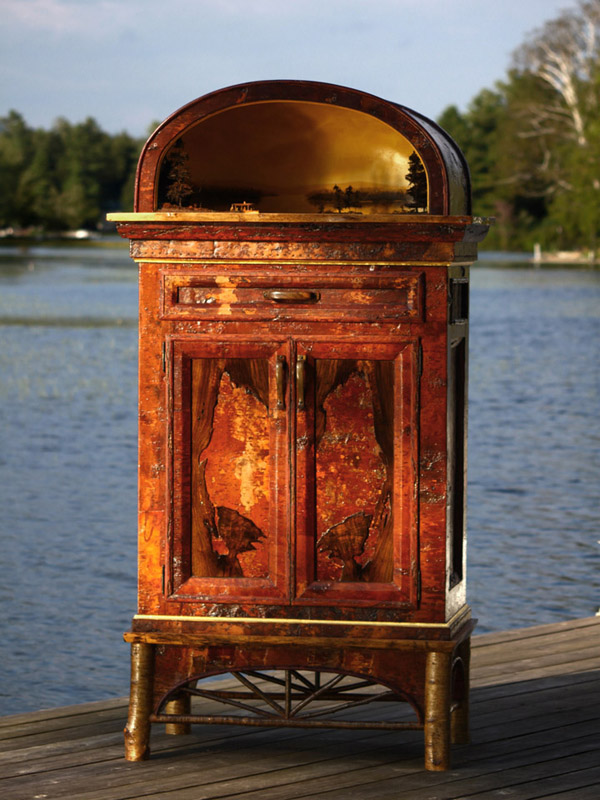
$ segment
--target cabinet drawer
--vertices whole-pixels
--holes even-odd
[[[163,283],[161,317],[167,319],[209,319],[254,320],[314,318],[324,320],[342,320],[373,321],[383,319],[399,319],[416,320],[422,318],[422,277],[419,273],[380,277],[314,277],[303,275],[297,278],[268,277],[257,275],[235,275],[164,272]]]

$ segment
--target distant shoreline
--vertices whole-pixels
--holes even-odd
[[[592,258],[588,254],[580,251],[534,252],[491,251],[479,250],[477,264],[489,264],[493,262],[500,262],[505,266],[526,264],[537,268],[548,267],[583,267],[593,269],[600,268],[600,260]]]
[[[100,234],[82,239],[65,236],[58,233],[38,236],[8,236],[0,237],[0,248],[13,248],[28,249],[36,247],[95,248],[115,248],[127,250],[129,246],[129,242],[112,233],[108,234]]]

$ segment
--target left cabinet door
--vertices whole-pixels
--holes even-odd
[[[171,368],[170,372],[171,466],[170,475],[171,521],[168,539],[166,592],[169,600],[217,603],[244,603],[285,602],[289,596],[288,534],[289,526],[289,345],[284,341],[209,341],[196,337],[169,341]]]

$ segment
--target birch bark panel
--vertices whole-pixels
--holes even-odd
[[[322,360],[317,362],[318,383],[316,432],[317,580],[322,581],[354,581],[363,579],[363,569],[373,556],[385,522],[380,509],[387,493],[389,456],[385,458],[376,436],[375,407],[381,404],[374,399],[374,386],[370,378],[370,362]]]
[[[268,574],[267,534],[269,526],[269,497],[270,475],[268,403],[268,362],[263,359],[229,359],[221,363],[216,359],[196,359],[193,363],[193,408],[204,410],[204,417],[194,412],[192,443],[193,474],[192,489],[192,572],[199,577],[241,577],[266,578]]]

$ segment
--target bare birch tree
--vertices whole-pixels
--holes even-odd
[[[574,8],[565,11],[538,30],[513,54],[512,83],[532,79],[538,82],[541,91],[523,95],[510,111],[518,118],[518,137],[528,155],[538,153],[531,161],[526,187],[543,187],[543,192],[548,199],[549,220],[554,222],[559,235],[579,242],[579,247],[587,246],[592,253],[596,252],[600,222],[600,0],[580,0]]]
[[[562,124],[563,135],[568,135],[582,147],[588,143],[586,124],[589,115],[597,112],[597,83],[600,37],[600,0],[586,0],[573,9],[565,11],[557,18],[548,22],[514,53],[514,65],[517,72],[536,75],[556,92],[555,102],[544,105],[535,104],[530,107],[532,132],[552,130],[555,134]]]

